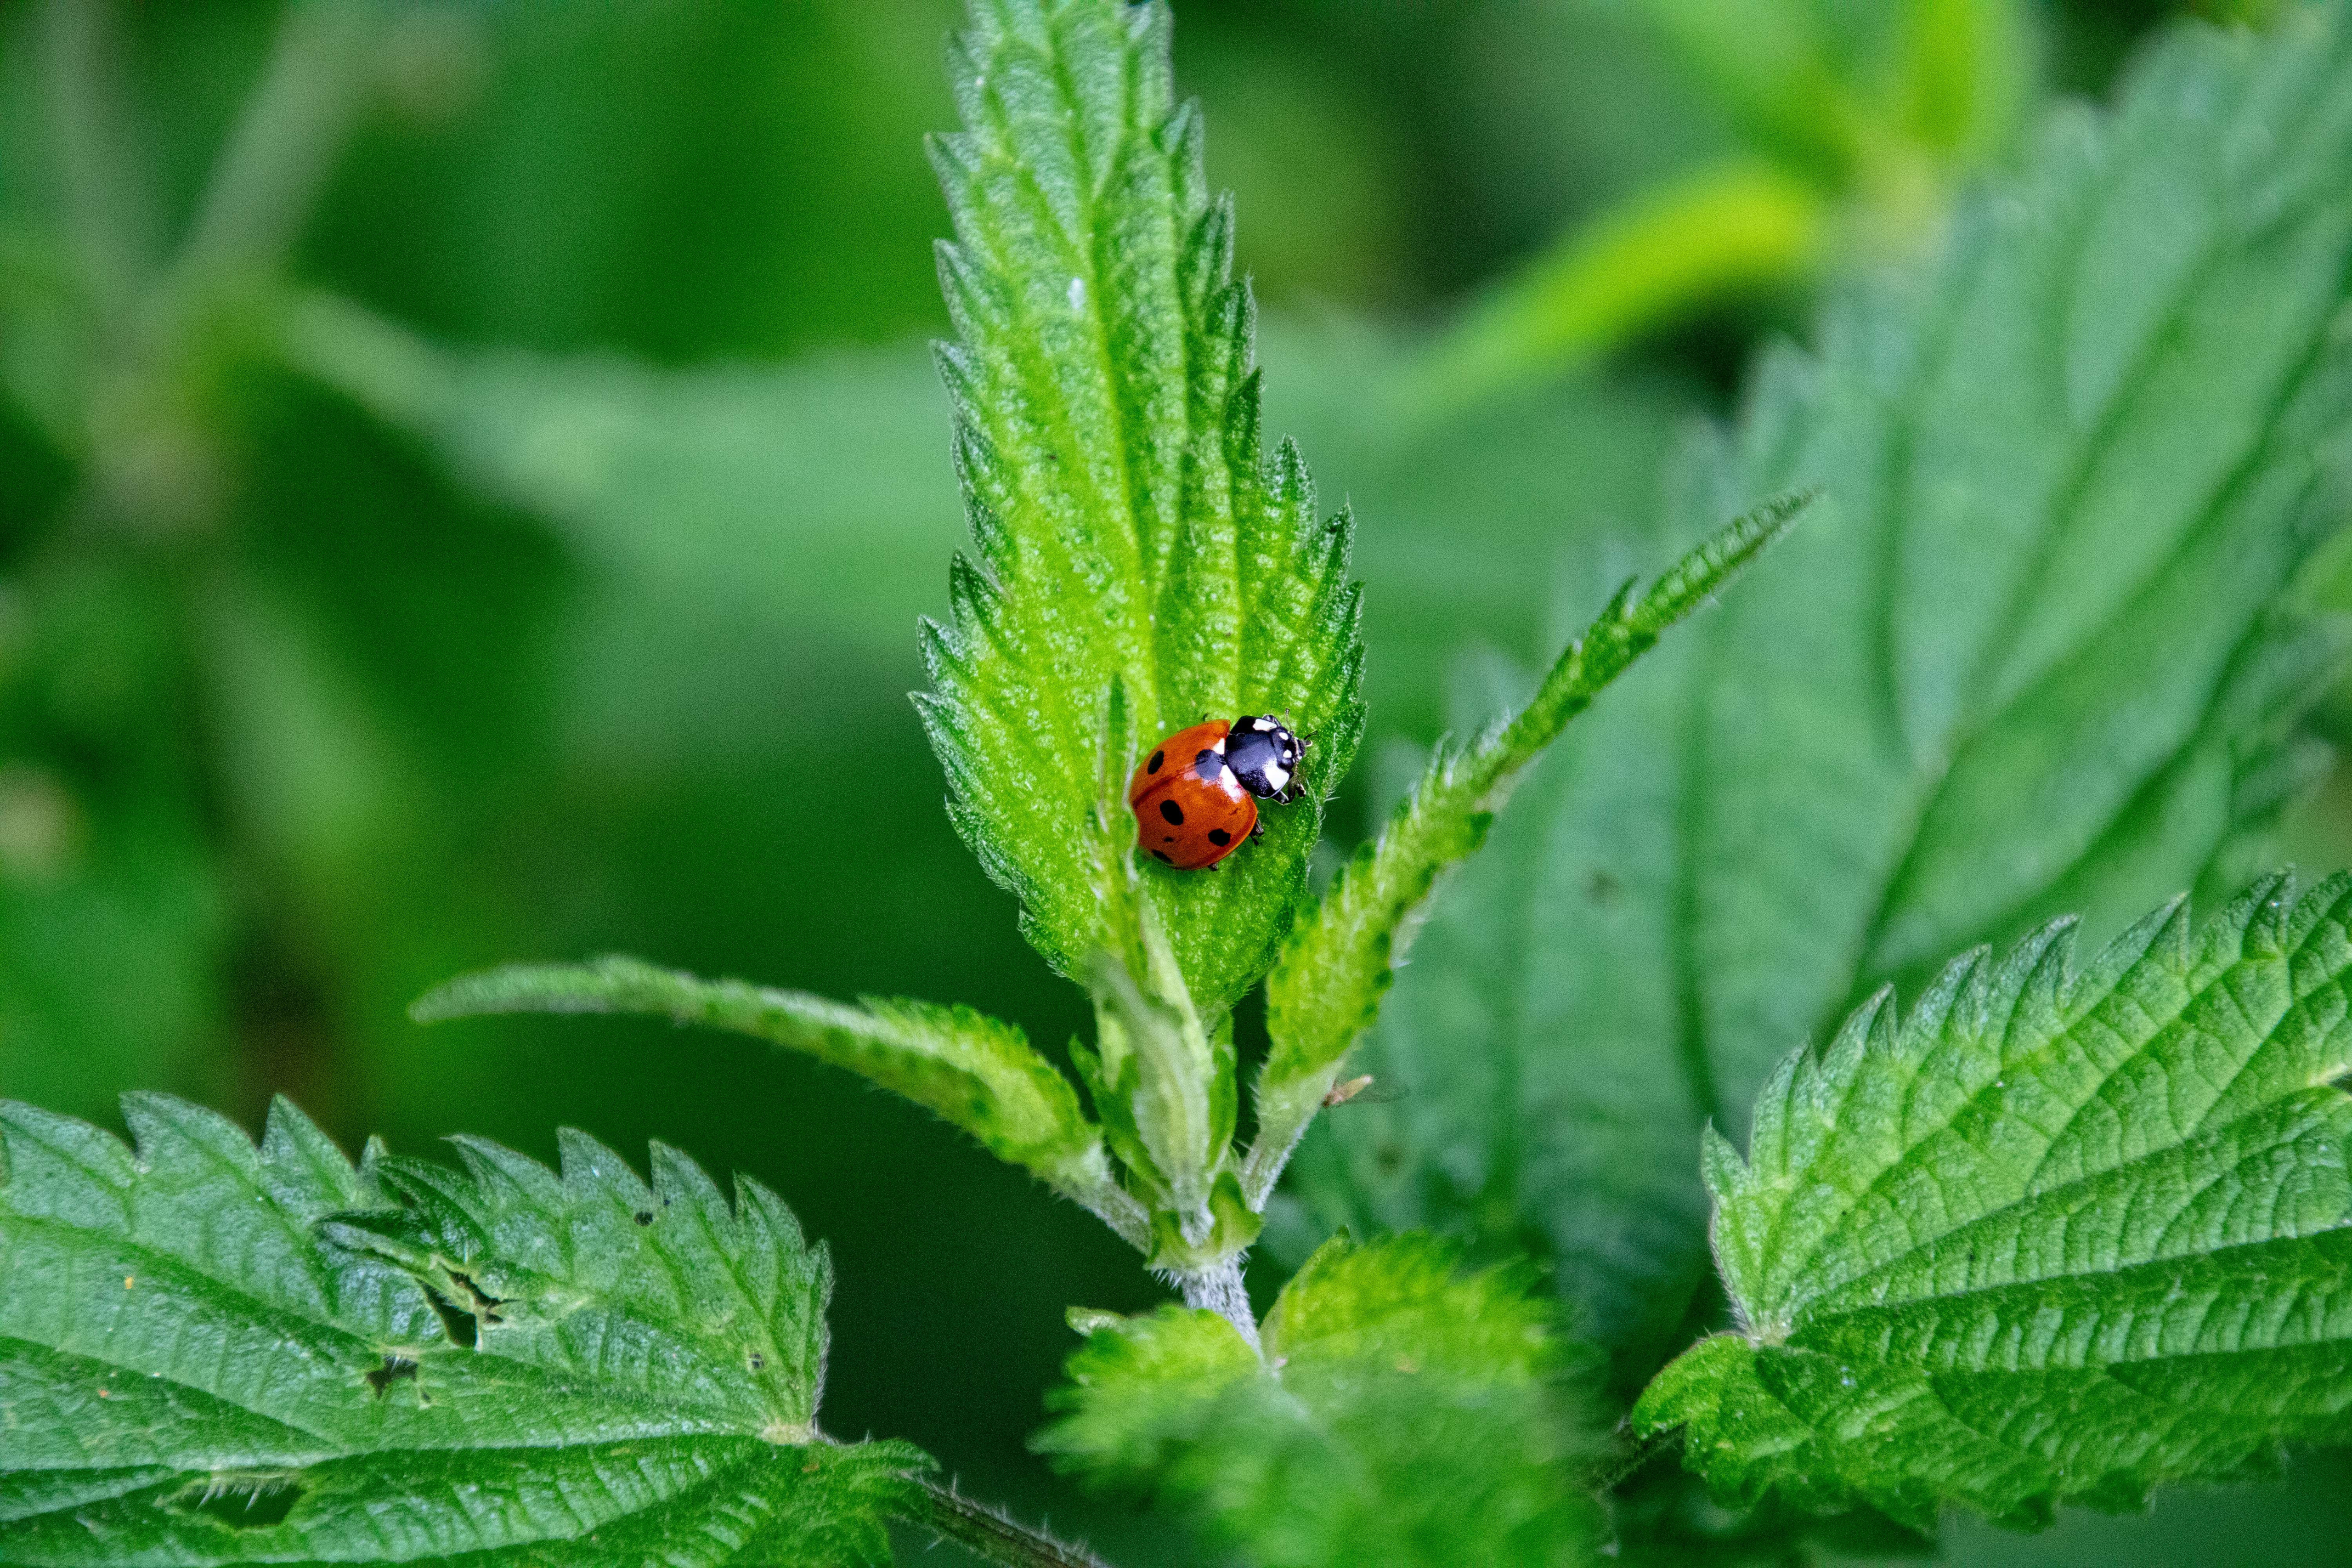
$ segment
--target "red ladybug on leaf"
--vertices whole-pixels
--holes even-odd
[[[1289,803],[1305,795],[1297,770],[1308,744],[1272,716],[1244,716],[1234,721],[1208,721],[1180,731],[1157,745],[1130,778],[1128,798],[1138,820],[1138,846],[1161,863],[1181,869],[1213,868],[1247,838],[1259,836],[1257,799]]]

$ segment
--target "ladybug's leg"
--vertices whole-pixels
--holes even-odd
[[[1263,839],[1265,833],[1264,822],[1260,821],[1254,824],[1249,834],[1249,840],[1254,843]]]

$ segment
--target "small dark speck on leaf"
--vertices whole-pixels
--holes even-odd
[[[637,1211],[634,1217],[636,1224],[642,1226],[652,1225],[655,1216],[651,1211]]]
[[[1608,904],[1615,901],[1622,890],[1622,884],[1618,878],[1607,870],[1596,868],[1589,873],[1584,886],[1588,900],[1597,904]]]
[[[412,1359],[387,1352],[383,1357],[381,1366],[363,1374],[364,1380],[379,1398],[383,1397],[392,1384],[404,1379],[416,1379],[419,1374],[418,1363]]]
[[[764,1356],[756,1351],[749,1353],[748,1363],[751,1371],[757,1372],[763,1370],[765,1365]]]

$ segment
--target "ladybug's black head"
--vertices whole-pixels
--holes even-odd
[[[1244,716],[1233,723],[1225,743],[1225,761],[1243,787],[1259,798],[1295,799],[1294,784],[1298,764],[1305,752],[1306,743],[1273,716]]]

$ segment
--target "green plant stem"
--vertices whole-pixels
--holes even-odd
[[[267,270],[280,263],[298,237],[366,99],[383,12],[376,0],[314,0],[290,7],[281,23],[262,78],[249,97],[215,163],[175,268],[185,277],[227,269]]]
[[[108,321],[120,321],[152,263],[152,223],[138,166],[125,142],[120,75],[110,11],[102,0],[50,0],[42,28],[50,113],[65,199],[64,211],[74,256]]]
[[[1174,1279],[1188,1307],[1214,1311],[1230,1322],[1254,1352],[1263,1355],[1263,1345],[1242,1275],[1240,1258],[1236,1256],[1202,1269],[1180,1273]]]
[[[1061,1542],[1039,1531],[1029,1530],[993,1510],[960,1496],[950,1487],[926,1480],[920,1483],[922,1506],[907,1516],[908,1521],[929,1530],[941,1539],[952,1541],[988,1563],[1009,1568],[1111,1568],[1110,1564],[1083,1548]]]

